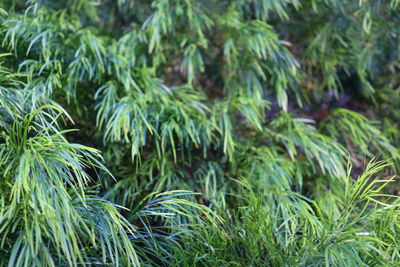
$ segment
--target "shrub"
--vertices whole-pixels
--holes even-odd
[[[341,0],[233,0],[166,0],[138,1],[46,0],[15,1],[2,0],[0,6],[0,266],[76,266],[80,265],[127,266],[145,265],[180,266],[394,266],[400,259],[396,174],[400,167],[398,120],[400,115],[399,79],[400,0]]]

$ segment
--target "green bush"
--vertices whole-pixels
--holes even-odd
[[[400,168],[399,134],[400,104],[400,0],[133,0],[0,0],[0,266],[307,266],[396,266],[400,261],[400,233],[397,173]]]

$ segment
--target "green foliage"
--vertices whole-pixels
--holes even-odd
[[[343,1],[333,0],[256,0],[252,1],[190,0],[115,1],[105,0],[42,0],[0,1],[0,266],[194,266],[394,266],[400,261],[398,188],[396,172],[400,169],[399,136],[400,99],[399,94],[400,0]]]

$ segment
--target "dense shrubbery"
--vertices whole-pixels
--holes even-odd
[[[400,168],[399,139],[400,97],[400,1],[396,0],[207,0],[97,0],[2,0],[0,8],[0,266],[64,266],[93,265],[121,266],[144,265],[191,266],[393,266],[400,262],[400,211],[397,201],[396,174]]]

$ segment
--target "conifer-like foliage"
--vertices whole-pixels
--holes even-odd
[[[396,266],[400,261],[400,233],[397,174],[400,168],[399,134],[400,104],[400,0],[140,0],[0,0],[0,266],[361,266]]]

